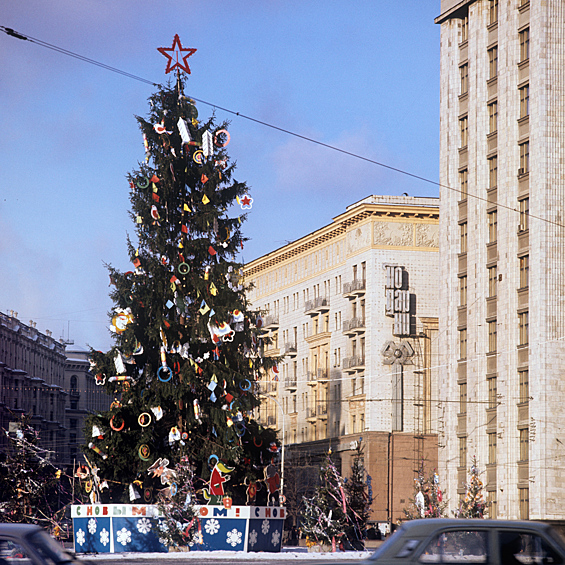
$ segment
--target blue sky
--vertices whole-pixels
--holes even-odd
[[[439,27],[432,22],[439,12],[439,0],[330,0],[181,0],[49,0],[23,0],[5,3],[0,14],[0,25],[155,82],[166,82],[166,59],[156,49],[170,46],[176,32],[184,46],[198,49],[189,61],[192,72],[186,90],[189,95],[436,181],[439,167]],[[131,268],[126,251],[126,233],[135,234],[129,215],[129,188],[125,175],[144,159],[143,141],[133,115],[146,115],[153,87],[38,46],[0,33],[0,169],[2,173],[0,201],[0,311],[16,310],[21,321],[35,320],[40,331],[51,330],[54,337],[71,337],[77,346],[107,349],[111,343],[107,313],[112,309],[105,262],[125,271]],[[237,163],[236,179],[248,183],[254,202],[243,231],[250,240],[239,258],[247,262],[329,223],[349,205],[371,194],[408,194],[412,196],[438,196],[437,187],[216,110],[218,120],[231,119],[229,153]],[[200,118],[209,117],[213,108],[199,104]]]

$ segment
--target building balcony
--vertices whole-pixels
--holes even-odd
[[[343,321],[342,326],[342,330],[344,334],[349,335],[353,335],[359,333],[363,333],[365,330],[365,319],[362,317],[355,317],[351,319]]]
[[[270,415],[266,417],[266,422],[268,426],[276,426],[276,416]]]
[[[365,362],[364,356],[355,355],[357,356],[346,357],[342,361],[342,367],[345,372],[354,372],[363,368],[364,368]]]
[[[281,355],[287,355],[293,357],[297,356],[297,347],[295,343],[286,342],[281,349]]]
[[[366,279],[355,279],[351,282],[347,282],[343,284],[343,290],[342,294],[346,297],[352,297],[359,296],[365,294],[366,288]]]
[[[317,412],[316,407],[308,407],[306,413],[307,419],[310,420],[315,420],[317,416]]]
[[[279,317],[277,314],[267,315],[265,319],[265,321],[264,328],[273,330],[278,329],[279,325]]]
[[[329,311],[330,307],[330,303],[329,298],[325,297],[318,297],[313,300],[306,301],[305,306],[305,313],[310,316],[315,316],[321,313]]]
[[[316,372],[316,375],[318,382],[327,382],[329,379],[329,369],[325,368],[318,368]]]
[[[290,391],[293,391],[297,389],[297,378],[295,377],[287,377],[284,382],[284,388]]]
[[[317,373],[314,371],[308,371],[307,374],[307,384],[310,386],[315,386],[317,383]]]

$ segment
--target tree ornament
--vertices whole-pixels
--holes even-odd
[[[183,48],[178,34],[175,34],[172,46],[171,48],[166,48],[162,47],[158,48],[158,51],[167,58],[167,66],[165,72],[167,74],[173,70],[178,69],[190,74],[191,74],[190,68],[188,64],[187,59],[196,52],[197,49],[193,48]],[[186,52],[186,56],[182,54]]]

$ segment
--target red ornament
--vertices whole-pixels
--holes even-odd
[[[172,46],[171,48],[160,47],[158,50],[161,54],[168,58],[167,66],[165,73],[167,74],[177,68],[184,71],[189,74],[192,73],[186,60],[198,49],[192,48],[183,48],[178,34],[175,34]],[[182,52],[188,52],[183,57]]]

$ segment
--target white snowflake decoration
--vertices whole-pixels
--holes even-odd
[[[272,535],[271,542],[273,546],[278,546],[280,539],[280,532],[277,530],[275,530]]]
[[[234,547],[239,544],[241,543],[242,537],[242,533],[238,531],[238,530],[234,528],[234,529],[227,533],[227,543]]]
[[[76,534],[76,542],[80,545],[82,546],[84,544],[85,540],[85,532],[81,529],[79,529]]]
[[[142,534],[147,534],[151,531],[152,527],[151,521],[147,518],[141,518],[143,519],[139,519],[136,525],[138,531]]]
[[[263,535],[267,535],[270,529],[270,524],[269,520],[265,519],[264,519],[262,523],[261,530],[263,534]]]
[[[97,529],[97,524],[95,519],[93,518],[91,518],[88,522],[88,530],[91,535],[95,534]]]
[[[255,529],[251,531],[249,537],[249,544],[252,548],[253,547],[256,545],[258,538],[258,533]]]
[[[109,533],[104,527],[103,529],[100,533],[100,540],[101,544],[105,547],[109,542]]]
[[[123,528],[117,532],[117,542],[123,545],[124,546],[131,542],[131,533],[132,532],[128,531],[125,527]]]
[[[211,519],[206,522],[206,523],[204,527],[206,532],[210,535],[214,535],[215,534],[219,531],[220,527],[219,521],[215,519]]]

